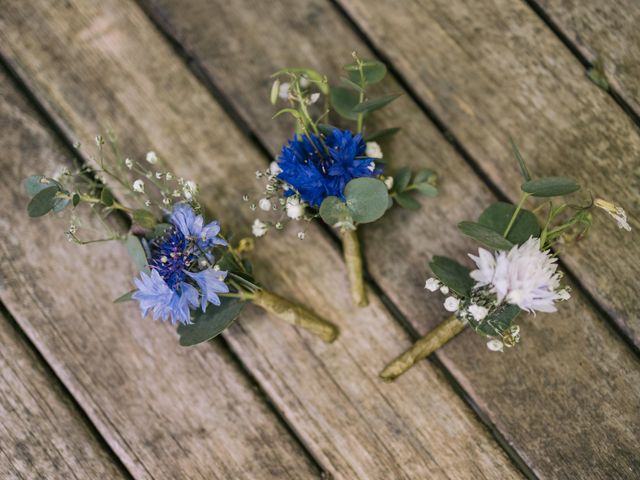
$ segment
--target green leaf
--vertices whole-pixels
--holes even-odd
[[[358,92],[360,92],[364,93],[365,91],[360,85],[349,79],[344,77],[340,77],[340,82],[344,87],[352,89]]]
[[[353,108],[353,112],[358,113],[369,113],[376,110],[380,109],[384,107],[402,95],[398,94],[394,94],[374,99],[368,100],[358,104]]]
[[[388,193],[387,188],[383,181],[375,178],[368,177],[354,178],[345,186],[344,193],[347,207],[354,221],[361,223],[369,223],[381,218],[387,209],[388,203]]]
[[[525,192],[537,197],[550,197],[567,195],[578,191],[580,187],[575,179],[571,177],[543,177],[528,181],[522,184],[521,189]]]
[[[53,180],[45,177],[41,175],[33,175],[26,178],[23,182],[23,184],[29,196],[33,197],[34,196],[41,191],[51,186],[58,185],[59,187],[59,184]]]
[[[61,211],[70,203],[70,199],[67,197],[59,197],[54,200],[54,205],[52,211],[52,212],[56,213]]]
[[[112,194],[109,189],[105,188],[103,188],[101,192],[101,203],[106,206],[112,206],[114,202],[114,199]]]
[[[127,250],[134,263],[140,271],[142,271],[146,273],[150,272],[148,265],[148,261],[143,247],[139,238],[134,235],[127,235],[126,244]]]
[[[359,94],[349,89],[341,87],[335,87],[331,89],[330,99],[332,107],[338,114],[344,118],[355,120],[357,119],[358,115],[354,110],[355,106],[359,104]]]
[[[381,81],[385,77],[387,70],[386,66],[382,63],[374,60],[367,60],[362,62],[363,75],[368,85],[372,85]],[[360,75],[358,63],[352,63],[344,66],[344,68],[347,71],[350,78],[354,83],[360,84]]]
[[[430,183],[426,182],[422,183],[416,184],[414,186],[416,190],[417,190],[423,195],[427,197],[432,197],[430,198],[437,196],[438,192],[437,188]]]
[[[159,237],[165,233],[166,231],[172,227],[172,225],[167,223],[159,223],[154,226],[152,231],[148,234],[144,236],[149,240],[152,240]]]
[[[347,204],[335,196],[328,196],[323,201],[320,207],[319,214],[325,223],[331,226],[335,226],[343,222],[352,220]]]
[[[274,106],[277,102],[279,95],[280,84],[280,80],[276,79],[272,85],[272,87],[270,93],[270,103]]]
[[[292,108],[284,108],[275,113],[272,117],[272,119],[274,119],[285,113],[287,113],[291,114],[294,118],[299,119],[300,117],[300,113],[296,110]]]
[[[475,222],[463,221],[458,224],[458,229],[465,235],[477,241],[483,245],[496,250],[510,250],[513,246],[513,244],[499,233],[484,225]]]
[[[137,209],[133,211],[133,222],[145,228],[149,228],[150,229],[154,228],[157,223],[155,218],[152,213],[147,210],[143,209]]]
[[[317,126],[320,132],[325,136],[327,136],[331,134],[333,130],[338,128],[334,126],[329,124],[323,123],[321,123],[317,125]]]
[[[73,207],[76,207],[80,202],[80,196],[78,193],[74,193],[72,199],[72,203]]]
[[[417,172],[414,178],[413,183],[416,184],[427,182],[433,182],[433,180],[436,176],[435,172],[433,170],[429,169],[422,169]]]
[[[420,209],[420,204],[411,194],[407,192],[402,193],[397,193],[394,197],[397,203],[403,208],[414,210]]]
[[[406,189],[409,184],[411,177],[411,171],[407,166],[397,171],[394,176],[394,180],[393,184],[395,192],[402,192]]]
[[[478,219],[478,223],[487,227],[499,234],[502,235],[506,229],[516,209],[515,205],[503,202],[497,202],[485,209]],[[541,230],[537,219],[533,213],[525,209],[521,209],[506,239],[515,244],[521,244],[527,241],[531,236],[539,238]]]
[[[57,184],[46,188],[37,193],[31,200],[27,207],[29,216],[32,217],[39,217],[44,215],[53,209],[56,203],[56,196],[60,190]]]
[[[510,139],[513,152],[517,160],[523,177],[526,182],[530,181],[531,177],[525,162],[518,149],[514,141]]]
[[[429,265],[433,273],[440,282],[447,286],[451,290],[461,296],[468,296],[474,284],[473,279],[469,276],[470,270],[457,262],[447,257],[439,256],[434,256]]]
[[[512,324],[515,318],[517,317],[521,310],[517,305],[508,304],[504,304],[482,320],[483,321],[473,328],[479,333],[486,336],[498,336],[502,337],[505,332]]]
[[[402,129],[398,127],[391,127],[393,128],[388,128],[375,132],[370,135],[368,135],[364,138],[365,142],[374,141],[387,137],[392,136],[399,132]]]
[[[122,303],[133,300],[132,295],[138,290],[134,289],[120,296],[113,301],[114,304]]]
[[[200,310],[194,314],[193,323],[188,325],[183,324],[179,325],[177,331],[180,337],[179,341],[180,345],[186,347],[195,345],[210,340],[220,334],[234,322],[240,314],[246,303],[235,298],[221,297],[221,306],[215,306],[209,303],[204,313]]]
[[[601,61],[597,60],[593,65],[587,72],[587,77],[597,86],[608,93],[610,86],[608,80]]]

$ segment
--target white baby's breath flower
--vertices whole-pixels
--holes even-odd
[[[153,151],[149,151],[146,155],[146,161],[151,164],[156,164],[158,160],[158,158],[155,152]]]
[[[444,295],[445,295],[449,294],[449,288],[445,285],[441,285],[440,288],[440,292]]]
[[[568,289],[569,288],[565,288],[563,289],[562,289],[557,292],[559,296],[559,300],[564,301],[569,300],[571,297],[570,293]]]
[[[298,220],[304,215],[305,209],[305,203],[301,202],[299,197],[295,196],[287,197],[286,206],[286,212],[288,217],[294,220]]]
[[[388,190],[390,190],[392,189],[394,184],[394,180],[393,177],[389,176],[390,177],[385,178],[384,182]]]
[[[289,95],[290,83],[286,82],[282,82],[279,87],[279,92],[278,96],[282,99],[287,100]]]
[[[163,197],[162,203],[165,205],[170,205],[171,203],[171,202],[170,198],[166,197],[164,199]]]
[[[497,339],[492,339],[487,342],[487,346],[489,350],[503,352],[504,350],[504,345],[502,341]]]
[[[509,252],[501,251],[493,254],[480,247],[478,256],[469,255],[479,268],[469,274],[477,282],[475,287],[489,285],[496,295],[499,304],[504,300],[530,312],[540,311],[545,312],[553,312],[557,310],[553,302],[560,299],[559,288],[560,274],[557,270],[557,259],[552,256],[549,251],[541,252],[539,238],[532,237],[523,244],[514,246]]]
[[[266,198],[261,198],[258,203],[259,208],[264,211],[268,211],[270,210],[272,205],[270,200]]]
[[[136,192],[140,193],[144,193],[144,183],[142,180],[138,179],[133,182],[132,187],[133,191]]]
[[[263,236],[267,233],[268,229],[268,225],[260,220],[259,219],[255,219],[253,224],[252,225],[252,232],[254,236],[259,237]]]
[[[319,100],[320,97],[320,93],[317,92],[310,95],[308,103],[311,105],[315,103]]]
[[[369,141],[371,142],[366,142],[366,149],[365,154],[367,157],[381,159],[383,158],[383,154],[380,147],[378,143],[374,141]]]
[[[435,292],[440,287],[440,283],[436,278],[432,277],[428,279],[427,279],[425,283],[425,287],[423,287],[431,292]]]
[[[304,240],[305,238],[305,232],[303,231],[301,231],[297,233],[297,236],[300,240]]]
[[[164,174],[161,172],[156,172],[155,175],[156,179],[162,179],[162,178]]]
[[[468,312],[472,315],[475,320],[479,322],[483,320],[487,315],[489,310],[485,307],[474,304],[473,304],[468,307]]]
[[[282,170],[279,165],[277,161],[272,161],[269,167],[269,172],[270,176],[277,176],[278,174],[282,172]]]
[[[617,224],[619,228],[627,231],[631,231],[631,227],[628,222],[626,213],[623,208],[608,201],[598,198],[593,201],[595,206],[604,210],[613,218],[615,219]]]
[[[310,82],[306,77],[302,76],[299,82],[301,87],[303,88],[307,88],[310,84]]]
[[[169,172],[168,171],[165,175],[166,180],[169,181],[173,178],[173,175]]]
[[[449,311],[450,312],[455,312],[458,310],[460,301],[456,297],[450,296],[445,299],[444,306],[445,310]]]
[[[193,181],[189,180],[184,183],[183,188],[183,194],[186,200],[191,200],[193,197],[197,192],[197,184]]]
[[[133,165],[133,163],[131,159],[130,158],[126,158],[124,161],[125,165],[128,169],[132,169]]]

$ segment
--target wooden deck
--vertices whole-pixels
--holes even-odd
[[[640,478],[640,240],[640,4],[634,0],[608,4],[591,0],[403,0],[282,0],[276,1],[168,0],[3,0],[0,4],[1,173],[0,192],[0,478],[140,478],[299,479],[326,476],[343,479],[504,478]],[[63,242],[64,219],[29,220],[20,179],[70,162],[75,140],[89,145],[95,134],[111,128],[119,134],[123,150],[140,157],[150,148],[169,161],[177,174],[199,180],[203,204],[231,230],[246,233],[253,215],[238,198],[255,187],[251,172],[264,168],[290,133],[291,125],[271,119],[269,74],[283,66],[307,65],[335,76],[352,51],[386,61],[392,73],[385,89],[406,94],[378,117],[379,127],[402,125],[403,130],[389,145],[389,156],[404,165],[435,168],[441,179],[441,196],[416,212],[394,211],[374,226],[362,229],[372,304],[364,310],[352,307],[337,244],[322,228],[310,229],[304,250],[297,239],[266,238],[255,261],[265,283],[337,322],[344,334],[330,346],[252,309],[219,339],[192,349],[179,348],[173,328],[140,319],[135,305],[112,305],[135,271],[119,245],[80,247]],[[385,363],[446,316],[437,298],[423,291],[428,259],[435,253],[461,257],[473,246],[456,233],[455,223],[476,216],[494,197],[516,199],[520,177],[510,151],[508,136],[513,137],[535,172],[574,175],[595,194],[626,206],[634,232],[625,235],[601,217],[589,240],[560,255],[575,292],[558,314],[525,319],[523,345],[505,356],[491,353],[474,333],[466,332],[395,383],[383,384],[376,376]],[[586,70],[601,59],[611,88],[607,93],[587,79]]]

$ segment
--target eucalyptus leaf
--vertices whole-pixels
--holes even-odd
[[[496,250],[510,250],[513,246],[513,244],[499,233],[492,229],[484,225],[475,222],[463,221],[458,224],[458,229],[465,235],[477,241],[483,245]]]
[[[503,235],[516,209],[515,205],[503,202],[497,202],[485,209],[478,219],[478,223],[487,227],[499,234]],[[525,209],[521,209],[508,234],[506,239],[515,244],[521,245],[531,237],[539,237],[541,230],[537,219],[533,213]]]
[[[348,119],[355,120],[358,118],[358,114],[353,110],[359,103],[359,94],[350,89],[342,87],[335,87],[331,89],[330,99],[333,109],[341,116]]]
[[[364,137],[365,142],[380,140],[380,139],[395,135],[397,133],[402,129],[398,127],[393,127],[377,131]]]
[[[32,217],[39,217],[44,215],[53,209],[56,203],[56,196],[60,190],[57,184],[46,188],[40,191],[32,198],[27,207],[29,216]]]
[[[414,184],[414,188],[423,195],[427,197],[433,197],[437,196],[438,192],[437,188],[431,184],[427,182],[423,182],[423,183]]]
[[[368,177],[352,179],[345,187],[344,192],[347,207],[354,221],[358,223],[369,223],[381,218],[387,209],[388,203],[388,191],[384,182],[379,179]]]
[[[103,188],[101,192],[101,203],[106,206],[112,206],[114,202],[114,199],[112,194],[109,189],[105,188]]]
[[[411,177],[411,170],[407,167],[403,167],[395,173],[393,185],[394,185],[394,191],[398,192],[402,192],[406,189],[409,184]]]
[[[126,244],[127,250],[134,263],[139,270],[147,273],[151,272],[148,266],[148,261],[143,247],[139,239],[135,235],[127,234]]]
[[[28,195],[32,197],[41,191],[51,186],[58,185],[59,187],[59,184],[53,180],[45,177],[41,175],[31,175],[24,180],[23,184]]]
[[[154,228],[157,222],[155,218],[152,213],[147,210],[143,209],[135,209],[132,214],[134,223],[135,223],[145,228],[149,228],[150,229]]]
[[[474,329],[479,333],[486,336],[499,336],[501,337],[512,324],[521,311],[517,305],[508,304],[504,304],[482,320],[478,325],[474,326]]]
[[[434,171],[430,169],[422,169],[417,172],[414,178],[413,182],[414,184],[418,184],[426,182],[430,182],[436,175]]]
[[[370,100],[357,104],[353,109],[353,112],[358,113],[369,113],[384,107],[402,95],[398,94],[390,95]]]
[[[319,123],[317,126],[319,130],[325,137],[331,134],[336,127],[332,125],[324,123]]]
[[[342,77],[341,76],[340,81],[340,82],[344,87],[352,89],[358,92],[360,92],[364,93],[365,91],[360,85],[348,78]]]
[[[132,295],[138,290],[134,289],[120,296],[113,301],[114,304],[122,303],[126,302],[131,301],[133,300]]]
[[[363,75],[366,81],[367,85],[372,85],[379,82],[384,79],[387,69],[383,63],[373,60],[366,60],[362,62]],[[347,71],[349,76],[352,81],[359,84],[361,80],[360,75],[359,67],[357,62],[355,62],[344,66],[344,69]]]
[[[555,177],[543,177],[528,181],[522,184],[521,189],[525,192],[537,197],[550,197],[567,195],[578,191],[580,187],[575,179],[571,177],[564,177],[559,176]]]
[[[410,193],[406,192],[401,193],[397,193],[394,197],[397,203],[403,208],[414,210],[420,209],[420,204]]]
[[[531,180],[531,176],[525,162],[518,149],[514,141],[510,138],[513,152],[518,162],[523,178],[527,182]]]
[[[62,211],[70,202],[72,200],[65,196],[66,197],[59,197],[54,200],[54,206],[53,204],[52,212],[56,213]]]
[[[72,199],[72,203],[73,207],[76,207],[80,202],[80,196],[78,193],[74,193]]]
[[[473,280],[470,276],[470,269],[447,257],[439,256],[434,256],[429,265],[433,273],[437,279],[451,290],[461,296],[468,296],[474,284]]]
[[[159,223],[154,226],[152,231],[148,234],[147,233],[146,238],[149,240],[153,240],[159,237],[165,233],[171,228],[172,228],[172,225],[168,223]]]
[[[199,310],[194,315],[192,324],[179,324],[177,331],[180,337],[179,342],[181,346],[193,346],[212,339],[221,333],[233,323],[239,316],[246,303],[235,298],[221,297],[221,306],[216,306],[209,304],[204,312]]]
[[[299,119],[300,117],[300,113],[296,110],[292,108],[284,108],[276,112],[272,117],[272,119],[274,119],[285,113],[287,113],[291,114],[294,118]]]
[[[324,222],[330,226],[334,226],[350,219],[351,215],[345,202],[335,196],[328,196],[323,201],[320,207],[319,213]]]

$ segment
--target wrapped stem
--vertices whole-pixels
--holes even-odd
[[[259,290],[252,295],[250,299],[254,304],[273,314],[279,318],[293,325],[303,328],[317,336],[327,343],[331,343],[338,337],[339,329],[336,325],[324,319],[303,307],[273,293],[263,290]]]
[[[465,326],[455,315],[452,315],[437,326],[427,334],[415,342],[413,346],[388,364],[380,374],[381,378],[386,381],[392,381],[401,375],[419,361],[425,358],[438,349],[464,330]]]
[[[342,239],[344,260],[346,265],[352,296],[353,299],[357,306],[363,307],[368,305],[368,301],[364,283],[363,272],[362,254],[361,253],[360,244],[356,230],[343,229],[341,232]]]

